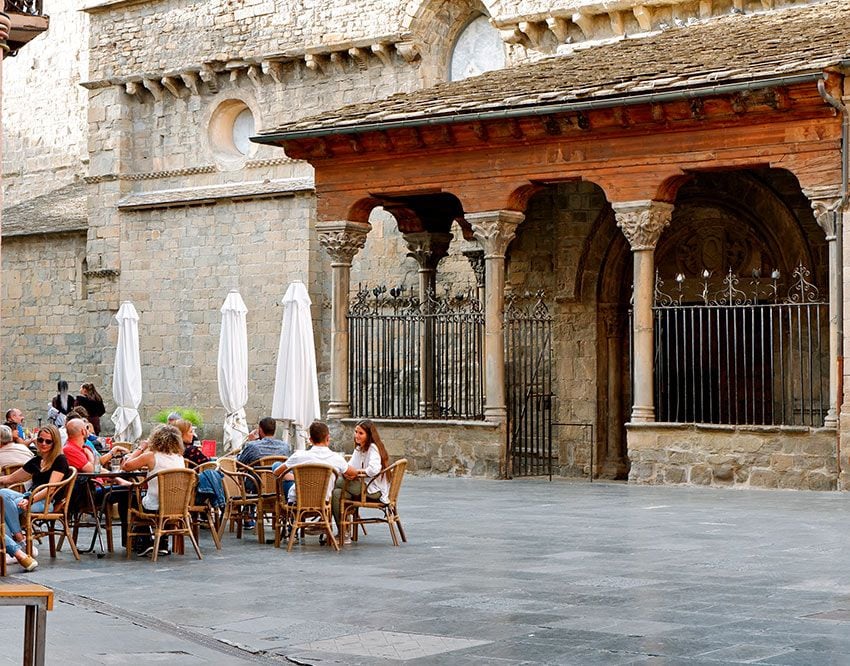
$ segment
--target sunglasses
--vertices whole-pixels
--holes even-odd
[[[51,443],[52,445],[53,441],[52,438],[47,439],[42,437],[37,437],[36,442],[39,443]]]

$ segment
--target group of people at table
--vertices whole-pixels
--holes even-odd
[[[114,469],[145,474],[146,490],[141,501],[143,511],[156,512],[159,506],[156,474],[163,470],[185,467],[187,460],[196,466],[212,460],[202,452],[191,424],[176,413],[169,414],[168,423],[156,427],[148,438],[132,451],[118,444],[103,450],[94,425],[83,408],[69,408],[62,429],[53,424],[39,426],[28,440],[7,424],[0,426],[0,467],[23,465],[11,474],[0,475],[0,496],[5,512],[5,550],[8,564],[18,563],[26,572],[36,569],[38,552],[33,543],[28,554],[21,519],[29,505],[34,513],[43,511],[47,491],[40,487],[48,483],[57,483],[68,478],[73,467],[80,473],[93,474],[109,464]],[[328,488],[334,519],[339,526],[341,498],[361,497],[363,489],[371,500],[388,501],[389,481],[381,471],[388,466],[388,455],[374,424],[366,419],[358,423],[354,432],[354,452],[349,460],[329,447],[330,437],[327,425],[319,421],[312,423],[308,429],[311,448],[292,453],[289,444],[274,437],[277,425],[273,418],[268,417],[261,419],[236,457],[239,462],[251,466],[265,456],[287,456],[286,462],[273,464],[273,473],[283,480],[283,490],[289,502],[295,503],[294,466],[316,463],[331,466],[339,475],[336,485]],[[130,496],[130,480],[111,479],[119,512],[125,518]],[[152,540],[136,540],[136,552],[141,555],[149,555],[154,547]],[[58,492],[52,499],[54,508],[66,498]],[[30,490],[20,492],[8,487],[26,484]],[[344,543],[350,542],[350,535],[341,535]]]

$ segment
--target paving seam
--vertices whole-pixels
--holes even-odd
[[[222,641],[213,637],[186,629],[177,625],[146,614],[122,608],[106,602],[48,585],[54,592],[57,601],[132,622],[142,627],[171,635],[221,653],[257,663],[267,664],[290,663],[285,657],[261,652],[253,652]],[[9,580],[26,584],[33,581],[17,576],[8,576]]]

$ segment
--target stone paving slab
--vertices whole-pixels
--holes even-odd
[[[850,506],[846,494],[651,487],[534,480],[497,481],[418,477],[406,480],[399,508],[411,542],[394,549],[387,531],[376,524],[361,541],[337,554],[309,538],[289,553],[258,542],[251,532],[241,541],[226,533],[222,551],[215,551],[207,534],[202,535],[203,562],[190,555],[167,557],[155,564],[146,559],[85,555],[79,564],[65,551],[54,561],[42,554],[38,571],[25,575],[13,566],[11,579],[43,583],[56,589],[58,603],[48,619],[48,664],[277,664],[582,664],[777,664],[850,664],[850,555],[846,535]],[[22,609],[0,609],[0,665],[20,663]]]

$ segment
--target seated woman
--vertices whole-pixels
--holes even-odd
[[[31,480],[35,494],[17,492],[8,488],[0,489],[0,497],[4,504],[7,535],[5,542],[6,552],[28,571],[35,569],[38,565],[34,558],[26,556],[25,549],[26,545],[20,519],[29,504],[33,511],[43,511],[47,491],[38,487],[48,483],[57,483],[69,477],[71,473],[67,460],[61,452],[62,445],[58,429],[52,425],[46,425],[39,429],[35,439],[38,455],[12,474],[0,477],[0,485],[7,486]],[[64,500],[64,495],[57,493],[53,496],[54,506]],[[32,551],[34,556],[38,553],[33,545]]]
[[[173,426],[163,425],[154,430],[149,439],[137,449],[123,458],[121,468],[126,471],[136,471],[146,467],[148,471],[147,482],[147,491],[142,500],[142,508],[147,511],[156,512],[159,508],[158,480],[154,475],[163,470],[185,467],[182,438],[178,429]],[[136,539],[138,553],[145,555],[153,551],[152,538],[148,543]],[[160,554],[167,554],[168,550],[163,550]]]
[[[389,457],[379,435],[375,424],[368,420],[362,420],[355,427],[354,434],[355,448],[347,469],[338,480],[332,494],[332,509],[335,522],[340,525],[340,509],[341,499],[360,498],[364,483],[366,487],[366,495],[370,500],[387,502],[389,498],[389,481],[384,474],[379,473],[389,465]],[[344,543],[350,543],[350,534],[341,535]],[[359,480],[361,472],[366,475]]]
[[[204,454],[201,448],[194,443],[198,441],[195,436],[191,422],[184,419],[178,419],[173,425],[180,431],[183,447],[183,456],[196,466],[210,461],[210,458]]]

